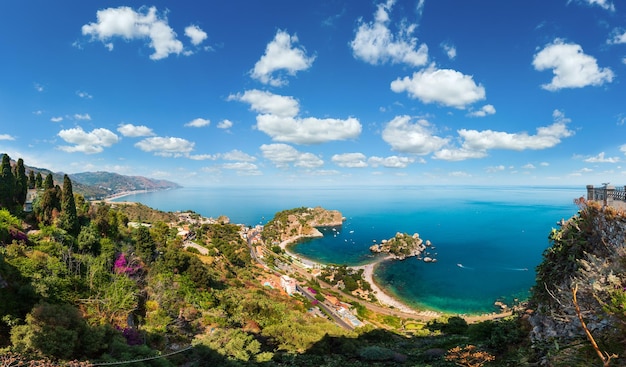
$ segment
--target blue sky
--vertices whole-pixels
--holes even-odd
[[[1,1],[0,7],[0,151],[25,160],[26,164],[64,172],[105,171],[167,179],[188,186],[235,185],[474,184],[597,185],[603,182],[626,185],[626,5],[608,0],[570,0],[478,1],[453,0],[243,1],[24,1]]]

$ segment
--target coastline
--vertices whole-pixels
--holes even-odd
[[[396,297],[385,291],[375,280],[373,275],[376,268],[381,262],[393,259],[393,255],[388,255],[377,259],[370,263],[356,266],[349,266],[349,268],[356,270],[363,269],[363,279],[370,284],[379,304],[391,308],[408,315],[414,315],[417,319],[430,320],[445,316],[458,316],[463,318],[469,323],[476,323],[491,320],[499,319],[513,315],[512,309],[502,312],[497,312],[478,314],[450,314],[432,310],[425,309],[419,310],[404,303]],[[299,262],[304,266],[310,268],[321,268],[327,265],[301,256],[289,250],[288,246],[302,239],[324,236],[319,231],[309,236],[298,235],[283,241],[279,245],[282,250],[288,255]]]
[[[434,311],[418,311],[403,303],[401,301],[385,292],[374,280],[373,273],[376,267],[380,262],[392,259],[394,257],[390,255],[377,259],[369,264],[348,267],[354,270],[363,269],[363,279],[369,283],[379,303],[384,306],[391,307],[408,314],[415,314],[416,316],[437,317],[442,315]],[[288,246],[304,238],[312,238],[322,236],[319,231],[313,235],[307,236],[299,235],[283,241],[279,245],[282,250],[288,255],[302,263],[305,266],[313,268],[320,268],[326,265],[315,261],[305,258],[294,253],[289,250]]]

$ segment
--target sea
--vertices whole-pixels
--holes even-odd
[[[376,268],[374,279],[385,291],[407,304],[418,308],[463,315],[498,312],[497,301],[510,305],[526,299],[535,283],[535,269],[542,259],[542,253],[550,245],[548,236],[562,218],[566,220],[578,212],[573,199],[586,195],[586,187],[526,186],[375,186],[369,187],[271,188],[245,187],[191,187],[130,195],[116,200],[139,202],[156,209],[173,212],[191,210],[207,217],[228,216],[232,223],[252,225],[267,223],[278,211],[300,207],[320,207],[339,210],[346,219],[341,227],[321,229],[325,237],[302,241],[291,247],[292,251],[303,257],[326,264],[360,265],[374,260],[369,247],[399,233],[418,234],[424,241],[428,240],[433,244],[426,255],[437,261],[428,263],[416,258],[383,262]]]

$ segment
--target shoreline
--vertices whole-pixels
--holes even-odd
[[[376,266],[381,262],[390,260],[394,257],[391,255],[376,259],[371,263],[355,266],[349,266],[347,267],[354,270],[363,269],[363,280],[369,283],[378,302],[382,305],[393,308],[408,314],[414,314],[418,316],[437,317],[442,315],[440,312],[424,310],[419,311],[405,304],[393,296],[387,293],[374,281],[373,274]],[[282,250],[288,255],[305,265],[314,268],[320,268],[326,265],[298,255],[289,250],[287,246],[291,245],[304,238],[313,238],[323,236],[320,231],[312,236],[305,236],[299,235],[283,241],[279,245]]]
[[[477,314],[464,314],[448,313],[426,309],[419,309],[410,306],[404,303],[396,297],[386,292],[380,285],[375,282],[373,274],[379,264],[384,261],[388,261],[393,259],[393,255],[387,255],[364,265],[348,266],[348,268],[355,270],[363,269],[363,280],[369,283],[375,296],[379,304],[419,318],[430,320],[443,316],[458,316],[463,318],[469,323],[475,323],[507,317],[513,314],[512,310],[501,312],[497,312]],[[308,236],[299,235],[283,241],[279,244],[280,248],[288,255],[299,262],[306,267],[313,268],[321,268],[328,265],[301,256],[289,250],[288,247],[302,239],[311,238],[324,237],[320,231]],[[364,300],[362,302],[369,302]]]

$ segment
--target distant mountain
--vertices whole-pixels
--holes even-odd
[[[146,190],[150,191],[180,188],[181,186],[171,181],[152,179],[140,176],[127,176],[114,173],[98,171],[100,172],[87,172],[72,174],[68,175],[72,181],[74,192],[82,191],[74,184],[84,185],[87,192],[81,193],[88,197],[101,197],[113,194],[127,191]]]
[[[127,176],[114,173],[100,171],[98,172],[86,172],[67,175],[71,178],[73,192],[82,195],[88,199],[101,199],[114,194],[129,191],[147,190],[152,191],[180,188],[180,185],[171,181],[152,179],[140,176]],[[31,170],[36,174],[40,172],[44,179],[48,174],[52,174],[55,185],[62,186],[64,173],[62,172],[53,172],[47,169],[29,166],[24,161],[27,176]],[[17,162],[11,158],[11,165],[14,166]],[[0,157],[6,153],[0,153]]]

